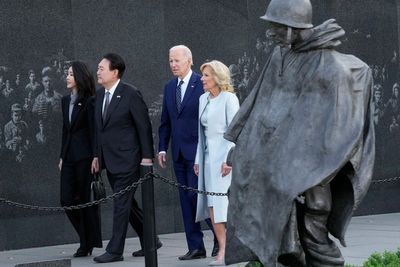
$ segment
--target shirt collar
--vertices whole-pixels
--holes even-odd
[[[114,93],[120,81],[120,79],[118,79],[114,85],[107,91],[110,92],[111,97]],[[107,92],[106,88],[105,91],[106,92]]]
[[[184,81],[184,85],[188,85],[189,82],[192,74],[192,70],[190,69],[188,73],[182,80]],[[178,78],[178,85],[179,83],[181,80],[182,79]]]
[[[78,96],[78,94],[76,93],[71,92],[70,99],[71,97],[71,101],[72,103],[75,102]]]

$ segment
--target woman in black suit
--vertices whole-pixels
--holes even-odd
[[[67,87],[71,92],[71,94],[63,97],[62,102],[63,123],[62,144],[60,156],[59,168],[61,172],[61,205],[66,206],[81,204],[90,201],[91,165],[95,140],[94,123],[94,105],[95,83],[92,75],[85,64],[78,61],[74,61],[69,69],[66,79]],[[88,208],[70,211],[65,211],[68,217],[80,238],[80,246],[73,257],[81,257],[91,255],[93,247],[102,247],[102,243],[99,210],[98,206],[94,206]]]

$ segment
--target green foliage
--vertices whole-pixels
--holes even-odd
[[[246,267],[262,267],[264,266],[260,263],[262,262],[256,261],[252,261],[248,262],[245,266]]]
[[[398,248],[397,252],[390,252],[386,251],[382,253],[374,253],[368,258],[366,262],[363,263],[362,267],[400,267],[400,248]],[[256,261],[252,261],[247,264],[246,267],[263,267],[263,266],[260,262]],[[358,267],[360,266],[346,264],[345,267]]]
[[[382,254],[378,253],[373,253],[363,265],[363,267],[396,267],[400,266],[400,250],[399,248],[397,252],[390,252],[386,251]]]
[[[400,267],[400,247],[397,252],[390,252],[386,251],[382,253],[374,253],[368,258],[366,262],[364,262],[362,267]],[[357,267],[354,265],[345,265],[345,267]]]

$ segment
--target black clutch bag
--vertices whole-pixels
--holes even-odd
[[[106,192],[104,183],[100,173],[97,173],[93,175],[93,178],[91,184],[91,199],[94,200],[98,200],[106,197]]]

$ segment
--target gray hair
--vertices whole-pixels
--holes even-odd
[[[184,53],[185,57],[187,57],[191,62],[193,61],[192,57],[192,53],[190,49],[187,46],[183,45],[178,45],[171,47],[169,51],[171,52],[173,50],[182,50]]]

